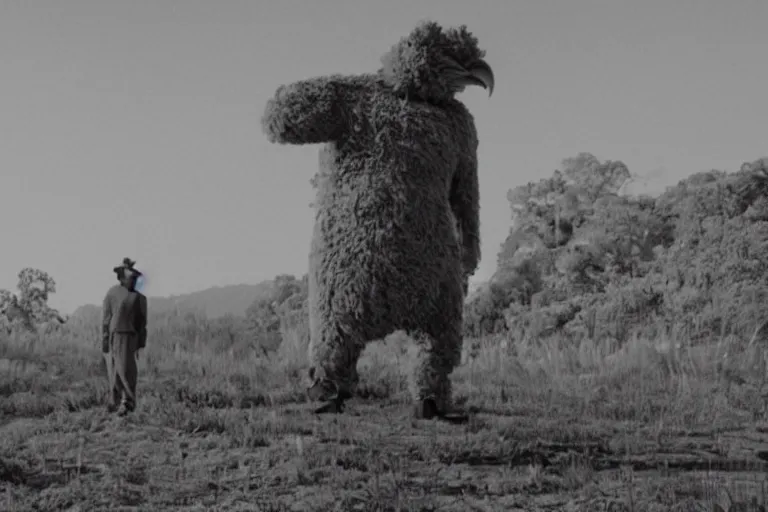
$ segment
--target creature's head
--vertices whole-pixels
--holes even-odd
[[[494,76],[491,67],[484,61],[485,51],[478,48],[478,40],[463,26],[443,30],[437,23],[429,21],[420,24],[408,36],[403,38],[382,57],[383,68],[379,71],[384,78],[393,88],[397,94],[410,97],[417,97],[425,101],[440,102],[450,99],[470,85],[477,85],[486,88],[492,94],[494,83]]]

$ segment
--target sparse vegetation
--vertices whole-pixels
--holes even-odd
[[[0,332],[0,510],[265,510],[631,510],[757,510],[768,501],[765,477],[768,461],[766,312],[768,245],[768,158],[749,163],[731,175],[717,171],[695,174],[656,198],[623,196],[618,193],[630,174],[621,162],[602,162],[585,153],[567,161],[554,176],[509,192],[515,216],[492,280],[467,299],[464,363],[453,374],[457,401],[475,413],[468,426],[411,420],[405,378],[411,347],[402,332],[368,348],[362,359],[360,393],[343,416],[314,417],[303,395],[307,339],[305,280],[280,275],[244,315],[210,318],[198,312],[152,312],[148,348],[141,354],[138,410],[124,419],[108,415],[103,407],[107,384],[99,348],[99,315],[75,315],[55,333],[22,331]]]
[[[49,295],[56,292],[56,284],[53,278],[42,270],[27,267],[21,270],[18,274],[17,294],[0,288],[0,330],[4,330],[9,334],[14,330],[20,328],[24,330],[33,332],[41,326],[62,324],[66,322],[59,312],[48,305]]]

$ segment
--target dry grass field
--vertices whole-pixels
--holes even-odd
[[[466,362],[454,372],[456,400],[474,413],[470,424],[459,426],[410,418],[404,372],[409,345],[396,335],[369,348],[360,363],[362,381],[359,393],[343,415],[315,416],[303,395],[304,350],[286,344],[273,359],[212,350],[200,342],[182,345],[150,333],[149,348],[140,355],[139,409],[125,419],[108,414],[103,406],[107,380],[93,332],[71,328],[58,334],[0,337],[0,511],[190,510],[252,511],[469,511],[473,510],[696,511],[761,510],[767,499],[768,425],[763,387],[766,359],[762,348],[730,341],[692,348],[634,339],[620,350],[588,343],[575,347],[542,346],[514,352],[493,339],[465,341]]]

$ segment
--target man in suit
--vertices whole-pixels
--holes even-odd
[[[102,351],[107,363],[110,385],[110,396],[107,408],[109,412],[116,412],[122,417],[136,408],[137,365],[136,361],[140,349],[145,348],[147,335],[147,298],[136,290],[136,281],[143,274],[133,267],[136,262],[124,257],[122,265],[113,268],[119,283],[110,288],[103,301],[102,344]]]

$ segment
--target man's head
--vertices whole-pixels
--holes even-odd
[[[142,275],[140,271],[134,268],[136,262],[131,260],[128,258],[124,258],[122,265],[113,268],[113,271],[117,274],[117,278],[120,283],[128,289],[134,291],[137,279]]]

